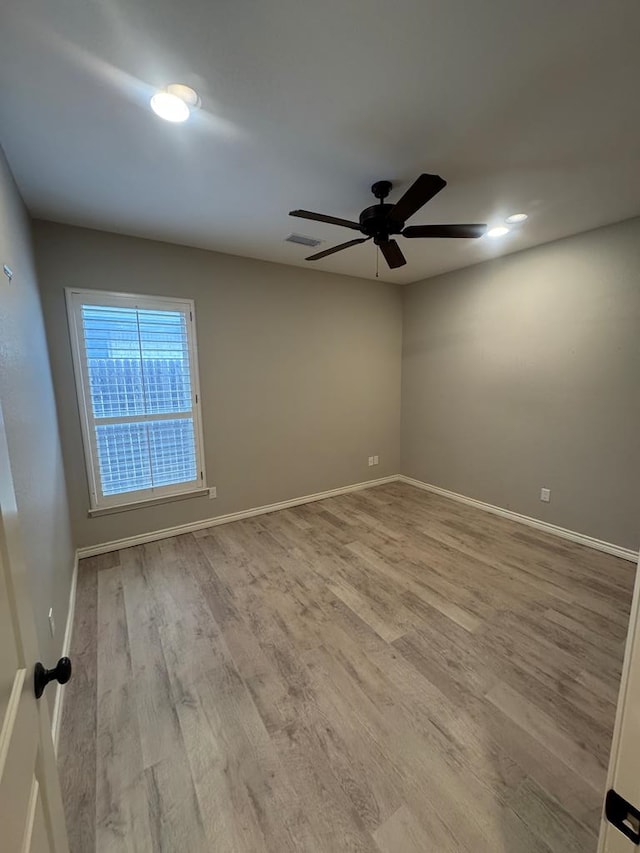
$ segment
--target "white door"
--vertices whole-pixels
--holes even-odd
[[[636,836],[640,841],[640,580],[637,571],[632,606],[612,746],[606,792],[611,792],[609,801],[614,811],[620,811],[616,818],[624,823],[622,831],[603,818],[600,838],[599,853],[630,853],[639,849],[638,843],[627,835]],[[626,809],[624,801],[631,806],[631,811],[625,814]]]
[[[5,853],[69,853],[46,699],[36,700],[34,692],[34,668],[38,655],[35,627],[22,554],[19,523],[2,414],[0,409],[0,849]]]

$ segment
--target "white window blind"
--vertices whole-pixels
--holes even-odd
[[[193,303],[188,300],[172,300],[88,291],[68,291],[67,295],[79,399],[93,508],[124,504],[194,490],[204,486],[204,475],[197,379]]]

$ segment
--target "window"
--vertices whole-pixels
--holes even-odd
[[[205,487],[194,322],[193,301],[90,291],[66,290],[76,380],[87,464],[92,509],[106,508],[189,492]]]

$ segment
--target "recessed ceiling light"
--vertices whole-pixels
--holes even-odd
[[[184,122],[188,119],[193,109],[197,109],[200,104],[200,100],[196,92],[189,87],[182,84],[172,84],[155,93],[150,100],[150,106],[157,115],[165,120],[176,123]]]
[[[510,224],[518,224],[523,222],[528,219],[528,215],[525,213],[516,213],[506,217],[505,221]]]
[[[511,230],[505,226],[496,226],[491,228],[486,232],[487,236],[493,238],[497,238],[506,235]]]

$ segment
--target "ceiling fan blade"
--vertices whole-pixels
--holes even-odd
[[[393,219],[403,223],[409,219],[414,213],[424,205],[446,186],[446,181],[438,175],[426,174],[421,174],[395,205],[390,214]]]
[[[398,244],[395,240],[387,240],[379,244],[379,247],[389,267],[393,269],[400,267],[406,264],[406,260]]]
[[[361,238],[359,239],[355,239],[322,251],[306,258],[307,261],[311,261],[318,260],[332,254],[343,250],[355,245],[365,242],[371,238]]]
[[[487,224],[452,224],[448,225],[426,225],[410,226],[404,229],[402,236],[409,238],[478,238],[484,235],[487,228]]]
[[[294,210],[289,213],[289,215],[302,218],[327,223],[349,228],[360,231],[360,225],[356,222],[336,217],[329,216],[322,214],[304,210]]]

